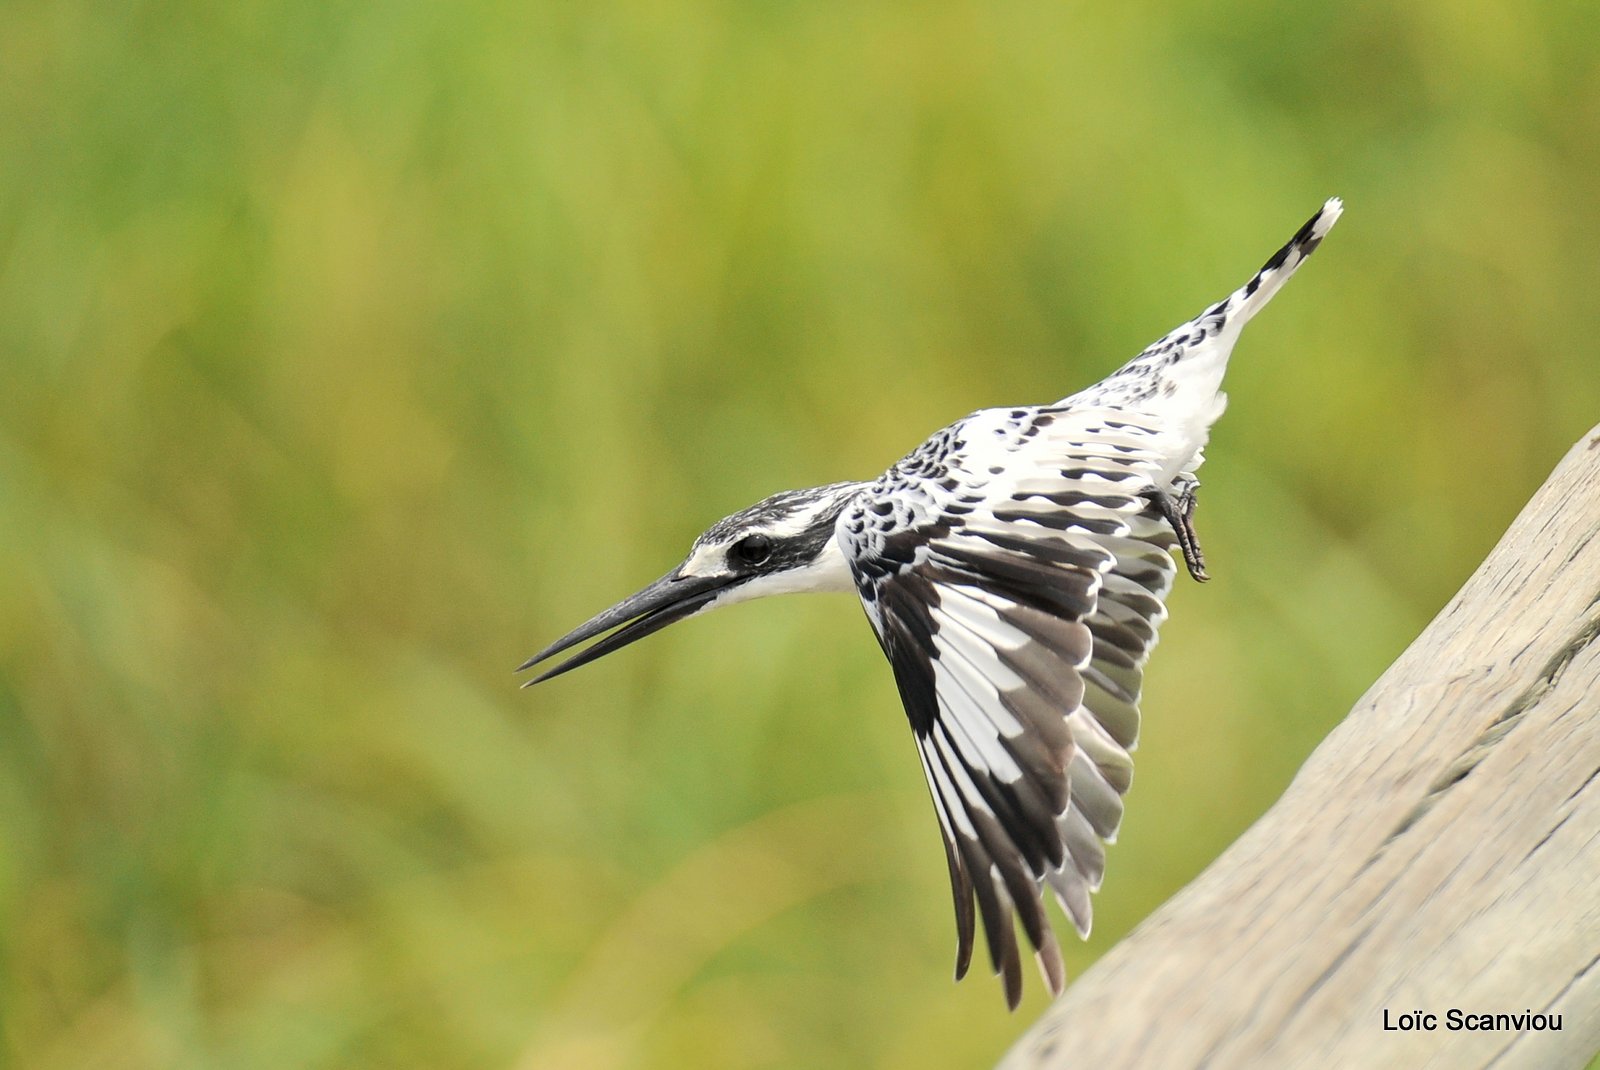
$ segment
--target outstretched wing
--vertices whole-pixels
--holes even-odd
[[[1053,993],[1064,984],[1060,952],[1043,907],[1042,889],[1049,886],[1081,935],[1088,935],[1091,918],[1089,893],[1101,885],[1105,844],[1116,836],[1130,779],[1143,666],[1154,643],[1174,574],[1172,531],[1143,495],[1160,485],[1170,438],[1123,411],[1049,408],[981,411],[940,433],[869,488],[840,516],[838,535],[905,705],[943,833],[958,928],[957,978],[971,963],[975,904],[1010,1005],[1020,1000],[1021,970],[1012,917],[1019,919]]]

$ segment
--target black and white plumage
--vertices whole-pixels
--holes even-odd
[[[1023,984],[1013,918],[1020,922],[1052,993],[1065,982],[1060,952],[1042,903],[1048,888],[1082,936],[1091,928],[1090,894],[1102,883],[1106,845],[1116,837],[1131,776],[1143,674],[1176,572],[1172,551],[1178,548],[1196,579],[1206,578],[1191,520],[1203,446],[1225,403],[1220,381],[1240,331],[1319,244],[1342,212],[1336,199],[1328,201],[1246,285],[1161,339],[1102,381],[1053,405],[980,410],[938,432],[876,480],[780,493],[715,524],[696,541],[688,558],[660,580],[582,625],[523,665],[523,670],[588,639],[611,633],[532,682],[550,678],[705,609],[768,594],[828,590],[856,590],[894,673],[941,827],[955,902],[958,935],[957,978],[967,971],[979,923],[1012,1007]]]

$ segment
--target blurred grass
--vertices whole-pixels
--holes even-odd
[[[1592,4],[1487,0],[1319,8],[1221,3],[1111,9],[1049,4],[574,4],[136,3],[6,0],[0,14],[0,1061],[25,1067],[926,1067],[990,1062],[1043,1003],[1036,987],[1014,1018],[986,978],[951,987],[952,926],[936,834],[890,677],[847,598],[752,605],[680,627],[580,675],[522,694],[509,671],[526,653],[672,564],[702,525],[772,490],[873,474],[940,425],[981,405],[1051,400],[1086,384],[1238,282],[1329,194],[1345,196],[1349,214],[1316,262],[1245,337],[1209,461],[1201,527],[1217,582],[1182,586],[1149,682],[1139,779],[1088,944],[1067,951],[1076,973],[1210,860],[1276,796],[1304,756],[1462,581],[1557,459],[1600,415],[1596,367],[1600,90]]]

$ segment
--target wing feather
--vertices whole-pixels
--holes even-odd
[[[992,964],[1013,1007],[1021,993],[1020,953],[1013,925],[1018,922],[1052,993],[1065,982],[1060,952],[1042,903],[1047,888],[1081,935],[1092,926],[1090,896],[1105,876],[1105,844],[1115,839],[1131,778],[1143,665],[1156,640],[1173,574],[1173,535],[1145,497],[1162,465],[1158,434],[1120,415],[1108,433],[1108,415],[1047,409],[1004,412],[1010,431],[982,436],[1005,423],[992,413],[978,413],[929,442],[947,451],[937,465],[913,455],[863,494],[840,519],[838,531],[868,613],[894,672],[939,821],[955,901],[958,979],[970,966],[976,926],[982,925]],[[979,451],[964,459],[956,450],[975,440],[1028,455],[1010,466],[1029,477],[1009,480]]]

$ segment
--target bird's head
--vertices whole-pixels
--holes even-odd
[[[576,668],[679,621],[715,607],[778,593],[853,590],[849,568],[834,537],[835,522],[847,503],[864,487],[863,483],[840,483],[779,493],[715,523],[696,539],[686,559],[664,576],[579,626],[519,666],[520,672],[594,637],[610,634],[523,685],[529,686]]]

